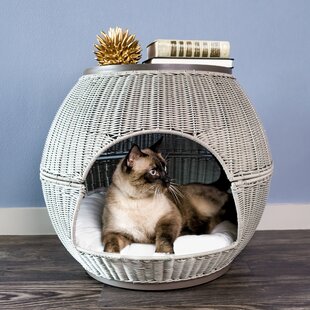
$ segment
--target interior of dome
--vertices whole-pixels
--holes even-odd
[[[163,136],[163,140],[160,147],[160,151],[164,157],[168,162],[169,176],[179,184],[183,184],[197,182],[207,184],[211,183],[217,180],[220,174],[220,168],[219,164],[213,155],[209,151],[199,144],[184,137],[170,134],[146,134],[132,137],[114,145],[100,155],[91,169],[87,177],[86,182],[87,191],[90,192],[102,187],[108,187],[111,181],[112,176],[118,162],[125,157],[133,144],[137,144],[141,149],[149,147],[157,141]]]
[[[111,182],[114,171],[119,161],[127,155],[133,144],[137,144],[142,149],[147,148],[163,137],[160,147],[160,152],[167,162],[168,174],[174,183],[181,184],[198,183],[215,185],[223,172],[219,163],[212,153],[200,144],[182,136],[172,134],[152,133],[134,136],[115,144],[106,150],[96,159],[87,176],[85,184],[87,192],[85,197],[82,201],[76,217],[75,234],[75,240],[76,246],[84,250],[103,253],[103,246],[101,242],[101,235],[102,225],[101,219],[104,206],[104,200],[105,192]],[[218,225],[208,234],[197,236],[182,236],[177,239],[174,244],[175,254],[185,255],[188,254],[214,251],[232,246],[237,238],[237,220],[235,203],[232,197],[231,204],[228,218]],[[153,256],[155,251],[154,245],[138,244],[133,244],[127,247],[120,253],[135,256]],[[224,172],[225,182],[229,182]],[[230,188],[226,191],[231,194]]]

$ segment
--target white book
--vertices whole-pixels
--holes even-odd
[[[234,59],[230,58],[186,58],[176,57],[178,58],[170,57],[154,57],[143,62],[143,63],[154,64],[184,64],[199,65],[220,66],[220,67],[233,68],[233,63]]]

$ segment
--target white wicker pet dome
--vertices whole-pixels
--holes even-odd
[[[91,276],[102,282],[117,286],[138,289],[167,289],[191,286],[209,281],[225,273],[234,259],[246,245],[253,235],[263,212],[267,198],[272,169],[272,162],[263,128],[251,104],[233,76],[230,69],[206,66],[168,65],[116,65],[87,70],[65,99],[54,120],[48,135],[43,154],[40,171],[44,196],[50,217],[56,232],[66,248]],[[238,232],[237,239],[232,245],[221,250],[190,255],[168,255],[156,257],[133,257],[107,253],[96,253],[79,248],[76,244],[75,235],[76,220],[83,198],[91,191],[99,187],[107,186],[117,159],[128,150],[133,141],[145,146],[164,134],[165,151],[175,155],[171,168],[177,181],[183,183],[195,181],[207,182],[214,178],[218,170],[217,162],[221,164],[230,182],[238,218]]]

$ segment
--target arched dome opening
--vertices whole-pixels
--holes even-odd
[[[142,150],[152,145],[161,138],[163,138],[160,148],[160,152],[167,162],[168,175],[172,180],[174,184],[180,185],[193,183],[206,184],[212,186],[229,193],[230,199],[222,221],[226,225],[231,223],[237,226],[237,219],[236,208],[230,187],[230,183],[226,176],[224,169],[214,155],[206,148],[193,140],[177,134],[157,133],[149,133],[145,134],[135,135],[114,144],[103,151],[96,159],[89,170],[85,182],[86,193],[85,198],[80,201],[80,207],[75,218],[76,223],[74,232],[77,247],[87,251],[102,253],[103,249],[101,241],[101,232],[102,228],[101,221],[102,213],[105,206],[104,194],[111,183],[113,174],[117,165],[121,159],[125,157],[133,144],[137,144]],[[214,250],[221,246],[221,242],[217,243],[214,248],[209,244],[202,245],[199,250],[203,251]],[[234,225],[232,234],[231,241],[235,241],[237,233],[237,227]],[[223,247],[228,246],[224,242]],[[145,255],[149,254],[146,249]],[[204,242],[208,243],[208,238]],[[135,255],[135,251],[130,253]]]

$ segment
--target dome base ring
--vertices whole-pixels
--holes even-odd
[[[159,282],[149,283],[141,283],[127,282],[108,279],[98,276],[97,276],[92,273],[88,271],[87,272],[88,275],[98,281],[111,286],[128,289],[134,290],[151,291],[158,291],[179,289],[192,287],[210,282],[220,277],[226,273],[230,269],[231,263],[225,267],[211,274],[197,278],[193,279],[176,281],[157,283]]]

